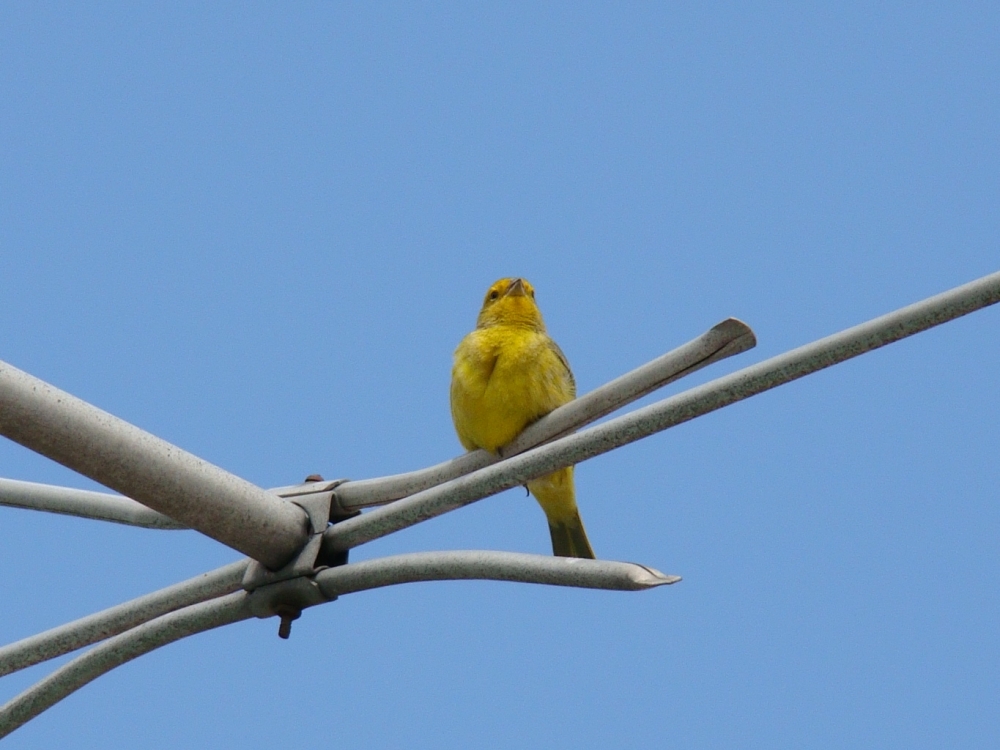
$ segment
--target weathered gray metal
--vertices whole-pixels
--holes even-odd
[[[756,342],[753,331],[741,321],[730,318],[718,324],[699,337],[561,407],[529,427],[501,452],[506,456],[511,456],[588,424],[657,389],[710,364],[752,348]],[[133,500],[117,495],[0,478],[0,505],[51,512],[150,528],[181,529],[188,527]],[[270,489],[270,493],[291,498],[303,493],[314,493],[321,489],[337,487],[337,498],[342,508],[348,510],[384,504],[496,462],[501,458],[485,451],[474,451],[438,465],[410,473],[357,481],[342,485],[341,481],[315,482]]]
[[[448,551],[413,553],[374,559],[322,571],[314,577],[322,593],[330,598],[364,590],[403,583],[424,581],[484,579],[610,590],[643,590],[680,581],[680,576],[666,575],[655,569],[634,563],[559,557],[496,551]]]
[[[184,525],[129,498],[118,495],[38,483],[0,478],[0,505],[113,522],[122,524],[155,529],[187,529]]]
[[[181,637],[253,616],[270,616],[286,605],[311,606],[347,593],[411,581],[478,578],[631,590],[670,583],[680,579],[634,564],[546,557],[497,552],[445,552],[404,555],[348,565],[261,586],[252,592],[234,592],[157,616],[160,607],[208,598],[237,585],[247,561],[238,562],[209,585],[193,580],[38,636],[34,646],[53,656],[119,631],[111,638],[57,671],[0,708],[0,737],[91,680],[122,663]],[[576,463],[918,332],[1000,300],[1000,272],[771,359],[608,422],[489,465],[359,517],[343,521],[323,533],[328,553],[344,550],[456,508],[561,467]],[[106,446],[86,453],[77,463],[116,477],[115,455],[126,458],[125,480],[154,485],[152,495],[169,488],[184,490],[186,481],[202,491],[209,485],[199,473],[205,465],[214,481],[222,471],[5,365],[0,365],[0,434],[28,436],[22,443],[54,458],[83,440],[106,440]],[[336,481],[281,489],[294,493],[339,492]],[[27,640],[3,650],[11,664],[24,662]],[[152,459],[152,469],[134,471],[130,461]],[[175,468],[184,480],[171,486],[166,477]],[[540,441],[559,434],[554,420]],[[286,505],[301,519],[303,542],[306,533],[305,514]],[[82,424],[86,438],[66,436]],[[198,509],[182,502],[179,509],[199,516]],[[267,534],[267,528],[256,525],[247,534]],[[268,495],[262,507],[270,509],[278,499]],[[249,517],[259,511],[253,491]],[[601,411],[590,407],[570,421]],[[238,486],[234,503],[243,508]],[[33,416],[40,416],[39,426],[30,424]],[[178,464],[172,450],[182,455]]]
[[[0,478],[0,506],[5,506],[99,520],[153,529],[184,530],[188,527],[131,499],[121,495],[60,486]],[[342,480],[312,482],[272,489],[267,491],[296,503],[298,498],[334,489]]]
[[[74,621],[0,648],[0,677],[114,636],[167,613],[239,590],[250,560],[242,560],[144,596]]]
[[[730,317],[697,338],[555,410],[530,426],[501,451],[502,456],[512,456],[584,426],[630,403],[655,390],[722,359],[741,353],[755,346],[756,340],[752,330],[743,322]],[[497,462],[502,457],[477,449],[449,461],[414,472],[376,478],[346,482],[337,487],[336,494],[342,508],[351,509],[382,505],[416,493]]]
[[[614,590],[640,590],[676,582],[680,579],[637,564],[485,551],[466,551],[399,555],[326,570],[315,576],[315,583],[327,599],[372,588],[416,581],[463,579],[513,581]],[[265,587],[251,594],[241,591],[198,603],[149,620],[113,637],[73,660],[0,707],[0,737],[5,736],[37,715],[101,675],[139,656],[187,636],[254,617],[269,617],[279,613],[273,611],[275,587],[293,588],[312,581],[300,578]],[[299,600],[300,607],[322,603],[323,597]]]
[[[0,707],[0,739],[67,696],[110,670],[157,648],[193,634],[247,619],[253,616],[249,609],[247,594],[241,591],[197,604],[169,613],[107,640],[69,662]]]
[[[307,520],[303,510],[228,472],[5,363],[0,363],[0,434],[219,541],[273,568],[281,568],[307,541]]]
[[[723,407],[1000,301],[1000,271],[988,276],[736,372],[583,431],[568,436],[400,500],[392,504],[335,525],[326,532],[326,548],[332,552],[349,549],[513,487],[560,468],[570,466]]]

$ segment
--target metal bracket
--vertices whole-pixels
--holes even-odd
[[[310,535],[306,544],[293,560],[277,571],[271,571],[257,561],[252,561],[244,574],[242,586],[250,595],[251,610],[256,617],[265,618],[277,615],[281,618],[278,636],[286,640],[290,636],[291,622],[299,617],[303,608],[336,599],[324,595],[312,578],[322,570],[347,563],[347,554],[338,555],[336,559],[319,560],[324,532],[330,523],[357,515],[359,511],[346,511],[336,500],[333,489],[344,480],[325,482],[316,474],[307,478],[307,484],[288,489],[282,496],[305,511],[310,524]],[[316,492],[316,484],[323,488]]]
[[[280,487],[269,491],[291,501],[296,502],[300,497],[320,493],[333,491],[349,481],[348,479],[324,480],[321,475],[314,474],[307,477],[303,484]],[[335,523],[360,514],[360,509],[344,507],[337,493],[334,491],[329,510],[329,521]]]

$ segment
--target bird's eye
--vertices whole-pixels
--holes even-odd
[[[495,290],[492,290],[488,296],[489,300],[494,300],[498,299],[499,295],[499,292]]]
[[[534,299],[535,297],[535,291],[531,289],[530,293],[529,293],[531,298]]]

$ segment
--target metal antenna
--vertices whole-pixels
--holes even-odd
[[[350,549],[624,445],[1000,301],[999,272],[592,427],[581,428],[694,371],[754,347],[756,340],[749,326],[729,318],[692,341],[558,409],[532,425],[496,455],[477,450],[416,472],[360,481],[327,481],[315,474],[302,484],[265,490],[0,361],[0,434],[123,494],[116,495],[0,478],[0,504],[159,529],[195,529],[250,557],[123,604],[0,648],[0,677],[93,644],[98,644],[0,707],[1,738],[98,676],[151,650],[196,633],[251,618],[280,617],[279,637],[285,638],[304,609],[367,589],[417,581],[470,579],[511,581],[612,590],[643,590],[681,580],[649,567],[632,563],[485,551],[458,551],[405,554],[348,564]],[[361,508],[384,506],[362,514]]]

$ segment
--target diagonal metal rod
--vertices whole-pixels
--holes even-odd
[[[325,533],[328,547],[343,550],[435,516],[553,470],[599,454],[858,355],[985,306],[1000,301],[1000,272],[827,338],[792,351],[580,433],[569,436],[413,496],[388,507],[345,521]],[[178,627],[169,625],[193,611],[210,612],[199,620],[198,630],[216,626],[221,618],[244,619],[245,613],[220,615],[215,605],[242,595],[235,594],[174,612],[115,637],[65,667],[0,710],[0,727],[5,733],[45,708],[37,691],[62,694],[47,705],[77,688],[64,689],[67,682],[59,683],[58,676],[84,684],[99,673],[86,659],[97,652],[118,663],[128,659],[129,648],[118,649],[115,643],[126,638],[136,655],[157,647],[139,648],[144,632],[172,633],[163,642],[177,639]],[[580,564],[588,561],[562,561],[546,558],[550,564]],[[338,575],[355,575],[356,566],[345,566]],[[63,673],[78,664],[76,677]],[[373,585],[388,585],[387,580]]]
[[[324,536],[324,550],[329,553],[349,549],[487,497],[563,467],[572,465],[677,425],[778,386],[1000,301],[1000,271],[988,276],[754,365],[609,421],[539,447],[328,528]]]
[[[729,318],[693,340],[557,409],[522,432],[502,453],[507,456],[516,454],[590,423],[657,389],[710,364],[752,348],[756,342],[753,331],[741,321]],[[187,527],[130,499],[117,495],[0,478],[0,505],[50,512],[158,529],[182,529]],[[337,494],[341,506],[348,510],[387,503],[494,463],[500,458],[485,451],[474,451],[438,465],[410,473],[339,484]],[[270,489],[271,493],[284,496],[326,489],[316,483]]]
[[[241,560],[218,569],[52,629],[0,648],[0,677],[57,657],[122,633],[150,620],[176,610],[239,590],[249,561]]]
[[[110,670],[157,648],[190,635],[251,618],[246,592],[237,592],[167,614],[110,639],[71,661],[0,707],[0,738],[7,735],[70,694]]]
[[[572,559],[493,551],[455,551],[399,555],[321,571],[314,579],[327,597],[333,597],[399,583],[442,580],[498,580],[615,590],[641,590],[674,583],[681,579],[634,563]],[[174,611],[146,622],[108,640],[73,660],[0,707],[0,739],[56,703],[103,674],[139,656],[187,636],[254,617],[253,595],[240,591]]]
[[[615,411],[651,392],[718,361],[751,349],[757,343],[753,331],[742,321],[731,318],[718,324],[697,338],[555,410],[531,425],[501,451],[503,456],[514,455],[573,431]],[[482,449],[464,454],[449,461],[417,471],[384,477],[346,482],[336,488],[337,499],[346,510],[386,504],[498,462],[501,458]]]
[[[298,507],[282,501],[258,487],[10,365],[0,362],[0,434],[213,538],[277,570],[287,562],[306,544],[308,534],[306,514]]]

